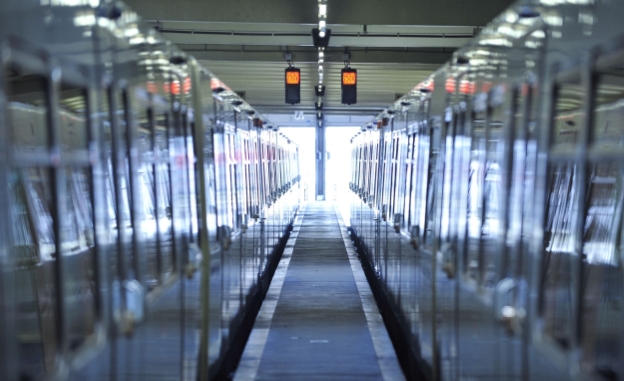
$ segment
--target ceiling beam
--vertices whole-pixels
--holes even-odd
[[[318,24],[283,23],[233,22],[187,21],[182,21],[162,19],[142,20],[147,24],[159,30],[167,30],[197,32],[216,32],[230,34],[244,33],[251,34],[305,34],[309,35],[312,28],[316,28]],[[381,34],[394,35],[398,34],[407,35],[429,35],[464,36],[473,36],[476,28],[482,27],[466,25],[462,26],[434,25],[385,25],[375,24],[371,25],[361,24],[327,24],[328,28],[332,30],[332,34],[353,34],[372,35]]]
[[[170,41],[177,44],[241,45],[250,46],[313,46],[311,31],[314,25],[288,24],[188,22],[172,21],[152,21],[148,23],[153,26]],[[329,47],[408,48],[447,48],[456,49],[467,43],[479,29],[474,27],[406,26],[390,26],[378,25],[374,26],[358,25],[327,25],[332,32],[329,42]]]
[[[454,49],[383,49],[349,48],[350,62],[354,63],[393,63],[426,64],[440,65],[450,60]],[[284,62],[284,54],[287,48],[275,47],[220,46],[211,45],[179,45],[179,47],[199,60],[212,61],[235,61]],[[318,59],[318,52],[312,47],[289,48],[295,65],[303,63],[315,63]],[[342,63],[343,48],[327,48],[325,55],[325,61]]]
[[[323,107],[323,113],[329,115],[364,116],[371,118],[377,115],[385,109],[384,107],[371,107],[340,106],[336,107]],[[254,104],[254,109],[255,109],[264,115],[269,114],[275,114],[290,115],[297,111],[314,114],[317,112],[313,103],[309,105],[270,105]]]
[[[312,35],[286,35],[264,36],[242,35],[203,34],[195,33],[160,31],[168,40],[176,44],[207,44],[230,45],[261,46],[313,46]],[[394,36],[390,37],[384,36],[336,36],[332,35],[328,46],[333,47],[386,47],[409,48],[458,48],[464,46],[472,38],[460,37],[430,37]]]
[[[263,116],[267,117],[273,124],[279,127],[316,127],[315,111],[305,113],[299,118],[297,118],[292,110],[289,112],[281,112],[277,113],[263,112]],[[357,115],[351,114],[325,114],[325,127],[331,127],[338,126],[343,127],[356,126],[361,127],[365,125],[384,109],[371,109],[369,113],[366,114],[362,113]]]
[[[446,0],[424,1],[391,0],[377,1],[344,0],[329,0],[328,5],[328,23],[337,24],[423,25],[484,25],[515,0]],[[127,0],[126,3],[145,19],[166,19],[196,21],[245,22],[313,24],[318,22],[318,0],[312,0],[241,0],[219,1],[175,0]]]

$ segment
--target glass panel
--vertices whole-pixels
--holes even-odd
[[[589,182],[587,212],[585,221],[583,247],[582,327],[583,364],[606,374],[614,372],[621,357],[622,350],[617,339],[621,331],[621,310],[623,279],[617,248],[621,227],[624,168],[617,163],[602,163],[592,167]]]
[[[622,122],[624,115],[624,64],[610,66],[597,77],[595,106],[594,115],[594,124],[591,130],[592,140],[596,146],[600,147],[621,148],[624,144],[624,132],[622,128]]]
[[[559,147],[572,147],[580,140],[579,131],[582,121],[582,110],[581,108],[584,97],[581,84],[579,78],[571,81],[560,84],[556,90],[555,116],[553,121],[555,130],[551,131],[552,146]]]
[[[491,110],[488,139],[486,145],[487,152],[484,170],[483,201],[483,223],[481,233],[481,238],[482,246],[480,251],[483,256],[480,260],[480,269],[481,273],[480,277],[481,286],[491,290],[496,285],[496,263],[500,253],[498,241],[500,217],[499,213],[501,200],[500,195],[502,155],[505,149],[503,138],[503,130],[506,120],[503,120],[505,114],[502,107],[498,107]]]
[[[169,123],[168,113],[160,112],[156,114],[156,132],[154,148],[154,156],[156,163],[155,168],[158,180],[155,184],[155,188],[158,193],[159,228],[161,251],[163,265],[162,270],[163,278],[167,278],[173,274],[175,267],[175,262],[173,245],[172,202],[170,173],[171,159],[170,145],[172,141],[172,127]],[[177,186],[182,187],[182,184],[176,184]]]
[[[576,206],[577,189],[576,180],[576,164],[560,164],[550,168],[547,177],[550,183],[548,188],[544,243],[545,247],[542,280],[543,278],[543,301],[544,327],[546,333],[552,337],[566,349],[569,345],[572,329],[571,324],[572,320],[573,280],[571,276],[572,264],[576,257],[574,250],[574,215],[578,212]]]
[[[594,371],[610,379],[622,379],[621,361],[623,350],[620,340],[621,330],[624,281],[621,257],[622,216],[624,203],[624,167],[618,157],[609,158],[606,153],[602,162],[590,164],[588,171],[588,188],[583,243],[583,266],[581,332],[582,360],[585,368],[590,371]],[[620,155],[624,153],[624,118],[624,64],[620,63],[601,69],[597,77],[593,124],[591,128],[592,148],[602,151],[607,146]]]
[[[66,86],[60,86],[58,112],[54,117],[58,123],[60,146],[64,159],[83,160],[83,165],[59,167],[55,172],[59,181],[54,181],[50,158],[50,130],[46,80],[39,76],[23,75],[19,68],[11,68],[7,76],[7,90],[10,138],[16,164],[23,165],[26,159],[29,166],[11,171],[9,186],[10,210],[13,245],[10,252],[15,262],[17,317],[19,348],[19,370],[21,377],[38,379],[55,369],[60,336],[57,329],[59,314],[58,286],[62,283],[64,314],[65,340],[70,350],[77,348],[95,331],[95,282],[93,269],[94,247],[93,218],[91,200],[91,177],[87,159],[86,97],[83,89]],[[62,262],[62,279],[56,279],[57,269]]]
[[[467,253],[464,266],[468,280],[476,282],[479,276],[479,244],[481,237],[483,218],[483,189],[485,174],[486,150],[485,125],[486,121],[486,111],[473,112],[472,119],[472,138],[469,169],[467,215]]]

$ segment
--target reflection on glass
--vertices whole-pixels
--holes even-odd
[[[544,248],[542,309],[545,320],[545,332],[566,349],[572,338],[579,338],[582,351],[582,363],[585,369],[609,377],[617,377],[614,364],[620,359],[622,348],[613,341],[620,329],[622,289],[623,283],[619,250],[622,229],[623,181],[624,172],[618,155],[622,154],[621,140],[624,132],[621,116],[621,100],[624,94],[619,88],[618,67],[610,67],[598,75],[593,114],[593,123],[590,127],[590,150],[599,154],[590,157],[588,161],[581,157],[570,161],[550,164],[548,177],[549,181]],[[581,105],[583,98],[579,96],[580,84],[573,83],[560,86],[559,97],[555,119],[555,130],[551,132],[554,145],[567,145],[577,149],[582,131],[582,118]],[[572,326],[578,290],[581,294],[580,336],[576,336],[576,329]],[[581,165],[588,169],[585,187],[580,187],[578,172]],[[581,280],[575,271],[580,264],[582,270]],[[577,220],[583,221],[581,226],[575,226]],[[609,147],[612,151],[605,151],[604,147]],[[578,194],[584,188],[584,194]]]
[[[62,166],[55,169],[58,181],[53,181],[54,171],[50,162],[51,135],[48,120],[47,85],[43,78],[30,75],[22,75],[19,69],[13,68],[8,76],[9,128],[15,163],[22,164],[22,157],[31,161],[28,167],[14,168],[10,176],[9,189],[12,238],[11,254],[15,264],[17,316],[19,345],[19,372],[23,377],[37,379],[55,370],[59,340],[63,339],[69,350],[78,349],[95,330],[95,282],[93,269],[94,247],[94,227],[91,200],[91,177],[87,161],[86,98],[82,89],[60,86],[58,112],[55,116],[59,133],[59,143],[62,154],[84,162],[73,166]],[[66,331],[63,338],[54,329],[61,303],[64,307]],[[55,279],[56,269],[62,263],[63,279]],[[62,286],[62,301],[57,300],[58,285]]]
[[[579,140],[579,129],[583,120],[582,105],[584,97],[580,79],[576,79],[558,85],[556,92],[555,117],[553,121],[555,127],[551,132],[552,146],[570,147],[574,146]]]
[[[582,361],[585,368],[612,379],[621,378],[616,372],[623,353],[622,347],[615,339],[621,335],[622,300],[624,283],[620,251],[622,232],[622,219],[624,199],[624,167],[620,158],[615,157],[624,153],[622,140],[624,136],[624,72],[622,63],[601,69],[597,78],[590,148],[604,153],[598,162],[591,163],[588,169],[587,189],[582,252],[583,266],[581,332]],[[604,148],[610,148],[612,153],[605,152]]]
[[[544,236],[543,281],[543,311],[545,322],[544,326],[545,332],[564,348],[569,348],[574,330],[572,326],[574,305],[574,264],[577,259],[576,247],[577,237],[576,215],[578,214],[578,167],[575,162],[550,164],[547,175],[547,194]],[[553,116],[553,128],[550,132],[551,146],[555,148],[563,147],[574,148],[580,143],[580,131],[582,120],[582,89],[579,77],[556,85],[555,112]]]

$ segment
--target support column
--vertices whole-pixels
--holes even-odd
[[[326,200],[325,181],[326,146],[325,143],[325,119],[323,113],[319,118],[317,114],[317,121],[315,129],[316,133],[316,200]]]

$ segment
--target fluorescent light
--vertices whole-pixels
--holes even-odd
[[[327,11],[327,6],[328,5],[320,3],[322,4],[319,4],[319,16],[322,17],[326,17]]]

